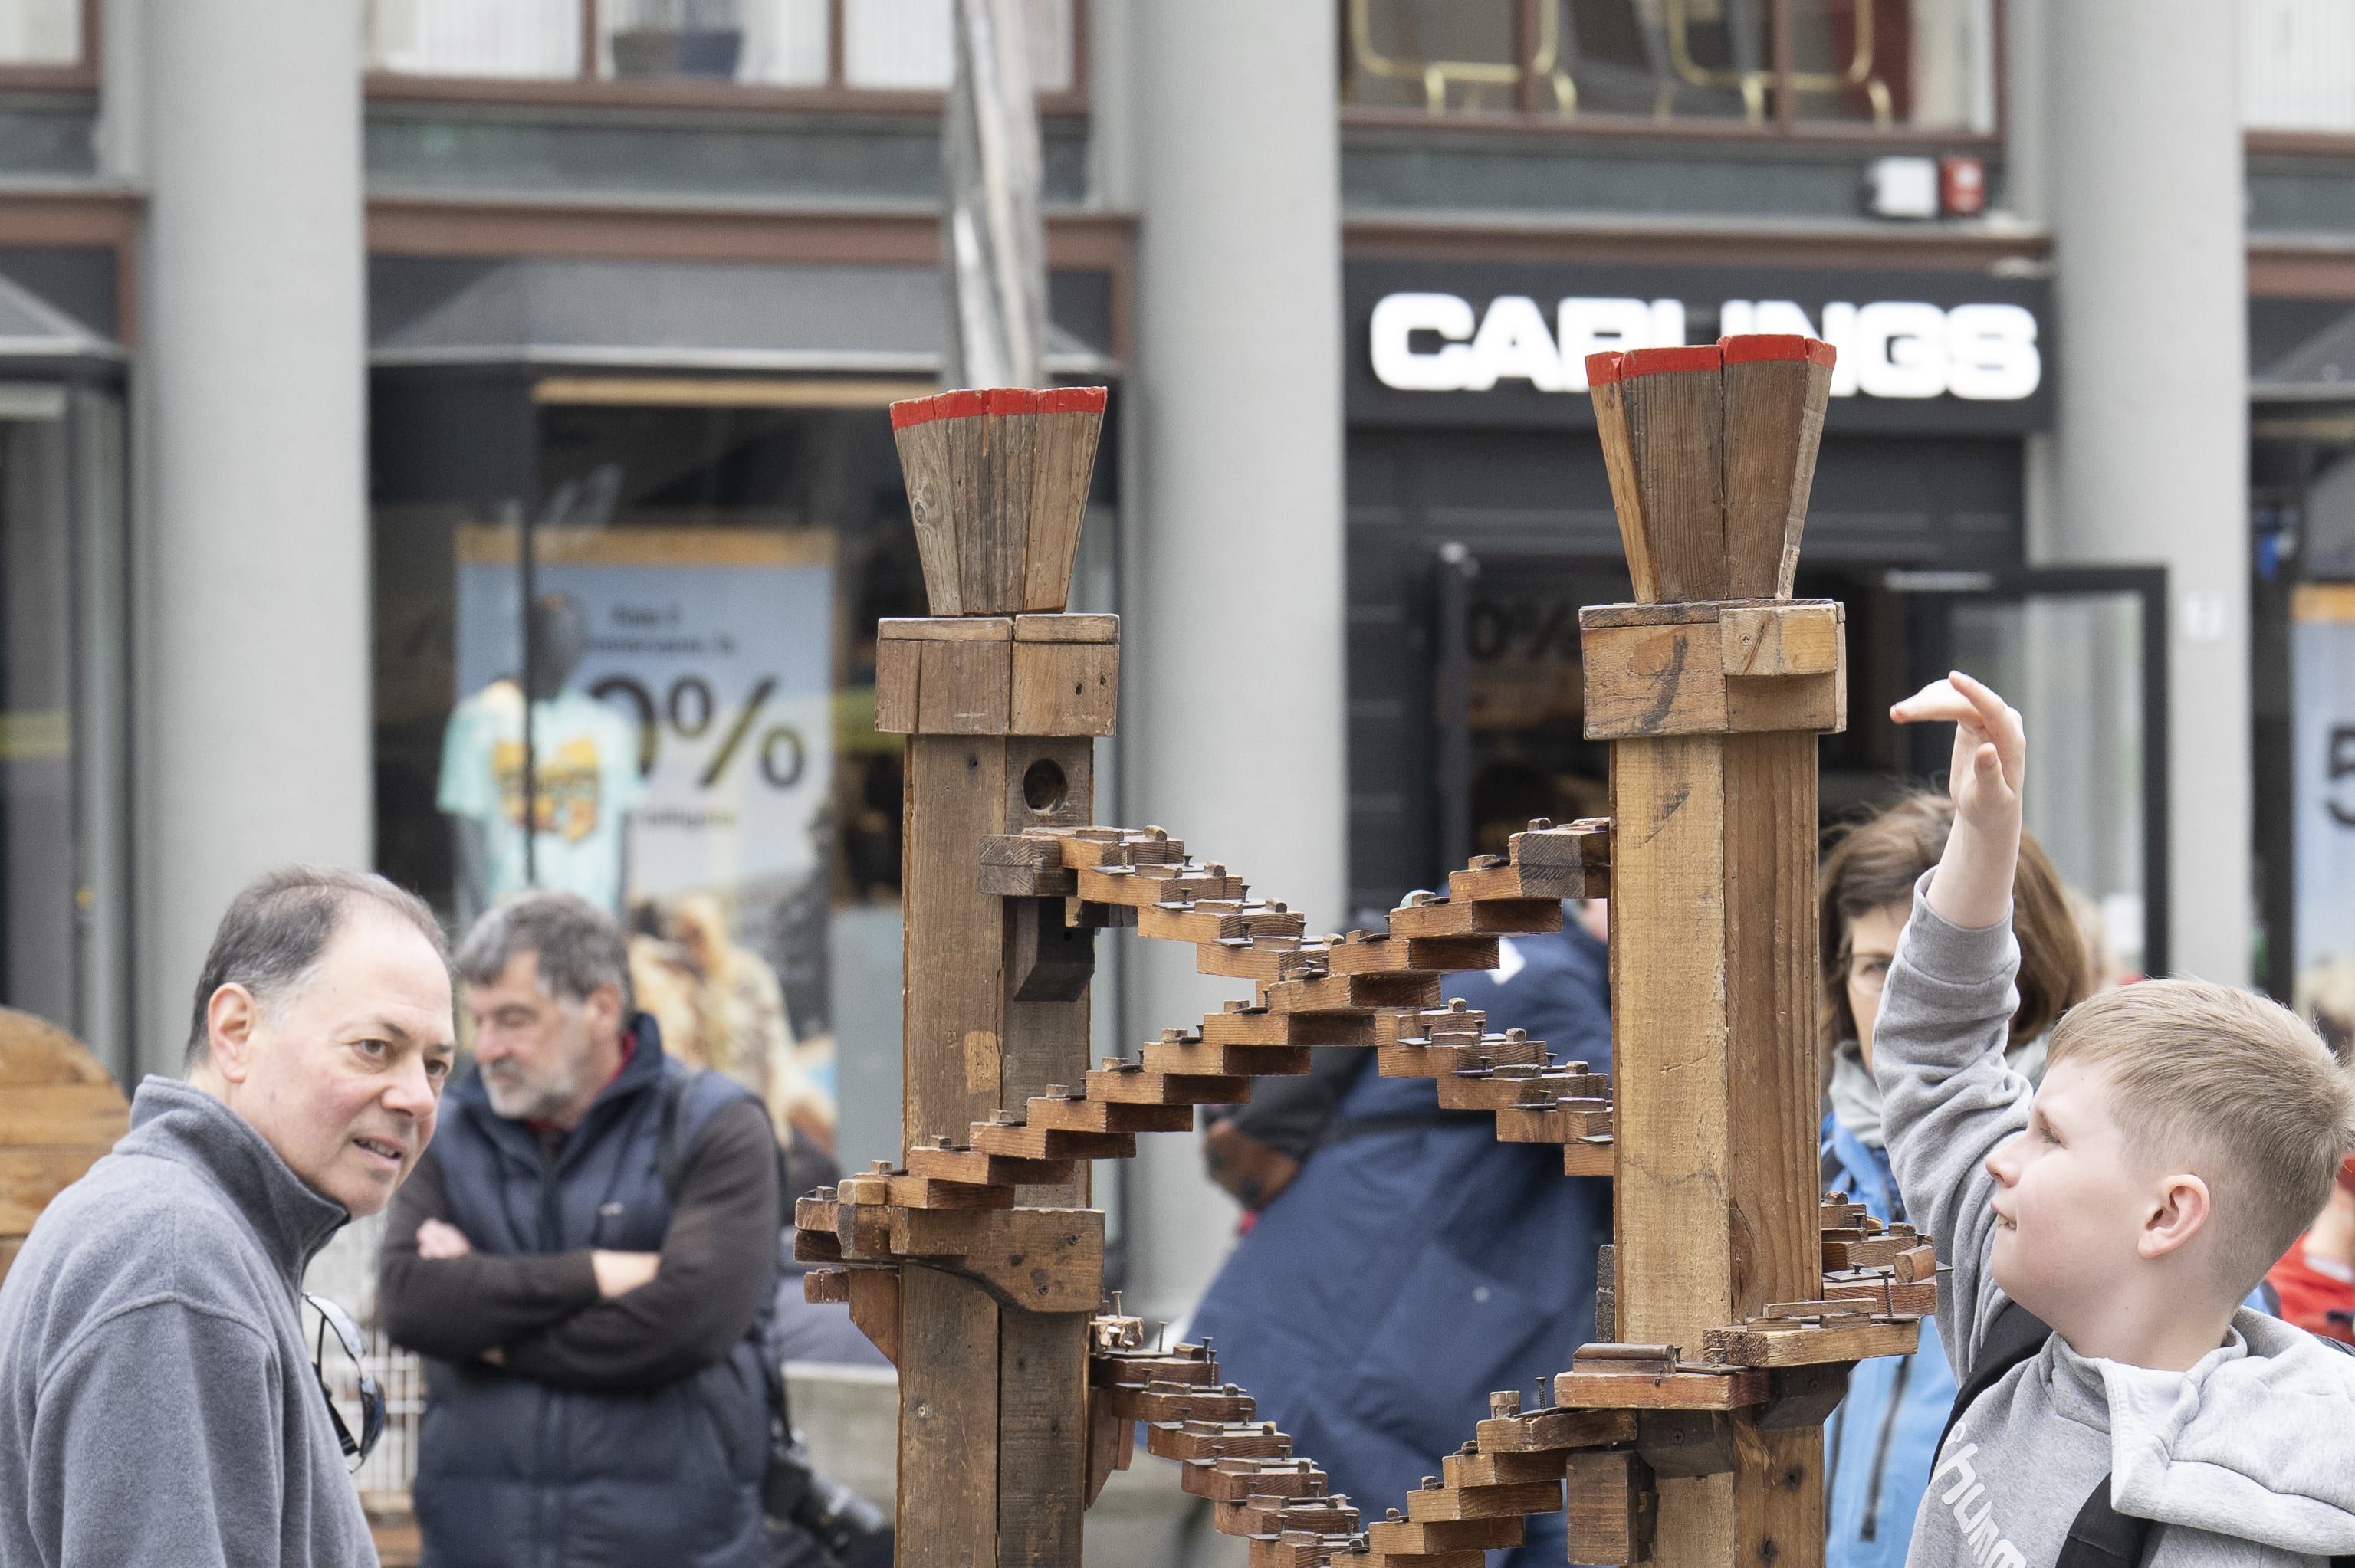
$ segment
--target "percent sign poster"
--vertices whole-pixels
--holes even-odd
[[[667,528],[536,529],[534,592],[570,598],[586,625],[585,650],[564,691],[606,704],[635,732],[644,785],[622,835],[625,901],[634,928],[633,980],[680,1054],[740,1077],[822,1143],[830,1143],[836,1116],[825,966],[832,764],[832,535],[821,531]],[[464,528],[458,541],[457,671],[462,696],[514,676],[521,667],[520,603],[514,529]]]

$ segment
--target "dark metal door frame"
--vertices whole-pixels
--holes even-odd
[[[2065,597],[2134,593],[2141,599],[2141,676],[2143,688],[2144,882],[2144,972],[2157,977],[2169,973],[2169,743],[2168,576],[2165,567],[2019,567],[1999,571],[1891,571],[1883,577],[1885,588],[1923,599],[1925,613],[1913,619],[1912,650],[1917,681],[1934,679],[1951,667],[1951,608],[1966,599],[2023,601],[2031,597]],[[1922,744],[1938,758],[1929,768],[1916,768],[1925,778],[1943,766],[1945,742],[1924,732]]]

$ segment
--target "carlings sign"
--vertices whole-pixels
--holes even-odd
[[[1537,301],[1526,295],[1499,295],[1477,317],[1469,300],[1445,293],[1401,292],[1386,295],[1373,308],[1370,328],[1371,368],[1384,386],[1403,391],[1486,391],[1506,377],[1525,379],[1540,392],[1586,392],[1585,357],[1594,352],[1684,344],[1687,341],[1685,304],[1673,299],[1568,297],[1559,301],[1551,329]],[[1830,395],[1925,399],[1947,394],[1977,400],[2015,400],[2033,395],[2042,380],[2035,315],[2016,303],[1966,303],[1948,308],[1923,302],[1827,302],[1816,321],[1796,302],[1731,300],[1717,313],[1720,334],[1786,333],[1822,338],[1838,350]],[[1437,340],[1427,347],[1418,344],[1419,333]]]
[[[1676,345],[1751,332],[1819,336],[1838,349],[1828,423],[1832,429],[1989,431],[2041,428],[2049,398],[2048,288],[2041,281],[1947,272],[1844,273],[1717,268],[1544,268],[1520,265],[1358,262],[1348,265],[1348,294],[1358,352],[1349,376],[1350,418],[1360,423],[1408,422],[1413,412],[1435,423],[1584,423],[1585,356],[1599,351]]]

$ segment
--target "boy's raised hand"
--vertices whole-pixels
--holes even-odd
[[[1957,671],[1891,707],[1891,718],[1900,724],[1949,722],[1956,724],[1949,785],[1957,820],[1927,895],[1934,911],[1953,924],[1973,928],[1993,925],[2009,914],[2021,826],[2021,795],[2027,743],[2020,715],[1987,685]]]

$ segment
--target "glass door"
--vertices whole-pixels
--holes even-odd
[[[1910,601],[1911,683],[1917,685],[1957,668],[1985,680],[2016,704],[2027,720],[2031,758],[2025,804],[2026,821],[2072,889],[2084,896],[2080,921],[2094,923],[2116,976],[2168,973],[2165,574],[2162,568],[2072,567],[2001,573],[1890,572],[1884,585]],[[1945,732],[1908,731],[1911,770],[1920,778],[1943,778],[1950,758],[1950,738]]]
[[[1885,716],[1890,703],[1956,667],[1987,680],[2027,715],[2034,758],[2026,800],[2027,822],[2081,899],[2078,916],[2103,942],[2116,977],[2167,972],[2164,572],[2156,568],[2051,568],[1998,573],[1877,570],[1849,564],[1802,571],[1799,596],[1838,599],[1848,606],[1849,728],[1822,741],[1821,809],[1827,824],[1866,814],[1904,789],[1942,785],[1951,755],[1949,734],[1893,726]],[[1468,853],[1498,853],[1529,819],[1608,813],[1606,747],[1584,739],[1578,609],[1629,597],[1620,563],[1576,557],[1479,556],[1452,545],[1434,560],[1431,848],[1424,875],[1437,878]]]
[[[0,382],[0,1004],[32,1012],[77,1034],[119,1075],[127,1073],[125,927],[126,898],[121,406],[112,394],[50,384]]]

